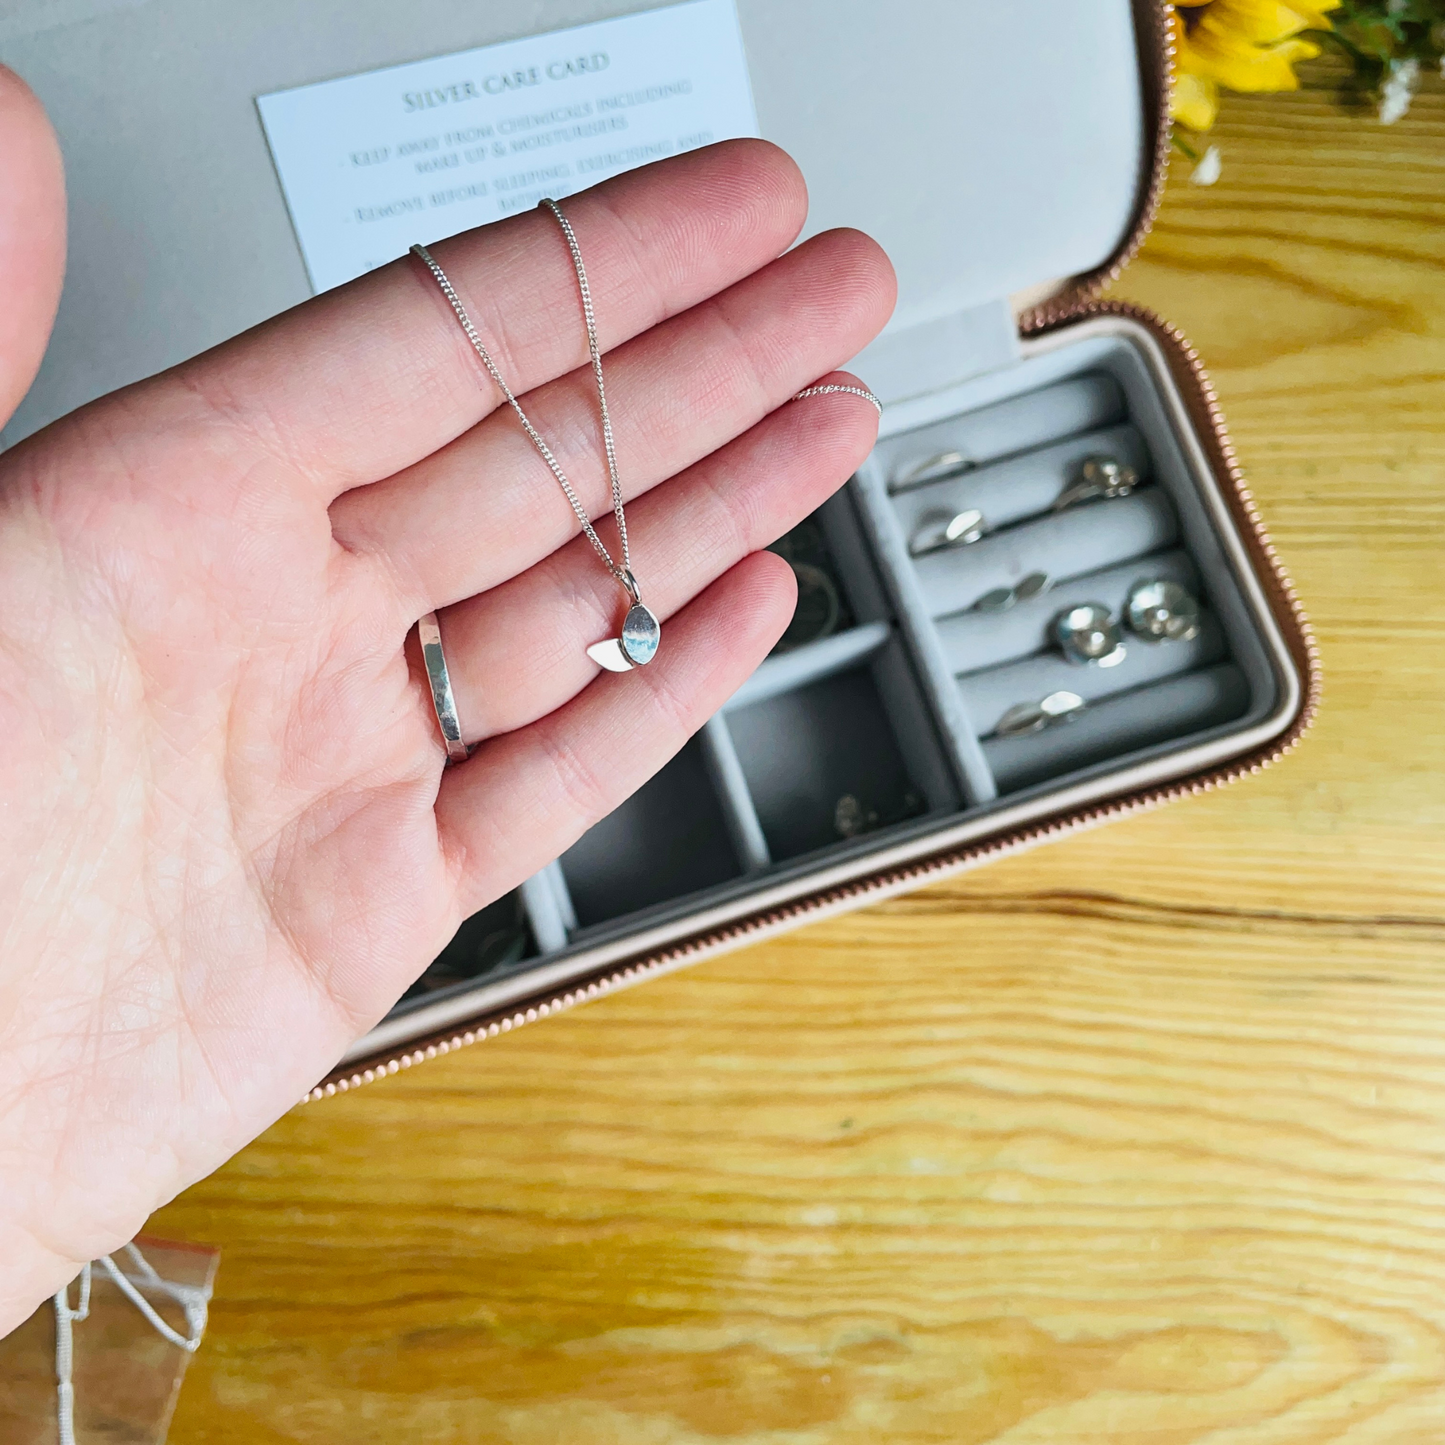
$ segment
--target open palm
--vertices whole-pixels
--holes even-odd
[[[632,173],[568,201],[596,300],[637,575],[665,628],[659,659],[644,671],[600,677],[583,648],[615,630],[625,597],[587,544],[560,490],[487,379],[433,281],[413,259],[401,260],[162,375],[94,403],[0,456],[0,1101],[0,1333],[93,1257],[128,1239],[155,1206],[220,1163],[296,1100],[420,973],[463,918],[543,866],[659,768],[759,663],[788,621],[794,596],[789,568],[760,549],[818,505],[864,457],[874,437],[874,410],[846,394],[785,406],[788,397],[862,348],[889,314],[894,282],[878,248],[857,233],[826,233],[789,252],[806,208],[797,169],[771,146],[738,141]],[[555,222],[534,212],[435,246],[502,369],[595,516],[609,509],[575,278]],[[14,407],[38,364],[58,288],[64,208],[54,145],[37,105],[14,78],[0,71],[0,417]],[[471,761],[447,771],[412,632],[417,617],[438,607]]]

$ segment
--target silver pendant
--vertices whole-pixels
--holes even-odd
[[[656,655],[660,641],[660,624],[649,608],[635,599],[625,618],[620,636],[604,640],[587,648],[587,655],[605,669],[614,672],[624,672],[649,664]]]

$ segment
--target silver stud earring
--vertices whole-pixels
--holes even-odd
[[[955,512],[947,509],[939,509],[923,513],[909,545],[910,555],[919,556],[953,546],[972,544],[981,539],[987,529],[984,514],[975,508]]]
[[[1122,662],[1126,655],[1121,629],[1105,605],[1098,603],[1085,603],[1064,610],[1055,618],[1051,630],[1067,661],[1073,664],[1112,667]]]
[[[1098,499],[1109,499],[1128,496],[1139,484],[1138,473],[1115,458],[1104,453],[1085,457],[1080,466],[1077,480],[1060,495],[1054,503],[1052,510],[1058,512],[1078,504]]]
[[[1051,579],[1044,573],[1027,574],[1016,586],[993,589],[977,599],[970,610],[986,613],[996,613],[1006,611],[1019,604],[1042,594],[1051,586]]]
[[[1199,636],[1201,629],[1201,609],[1198,600],[1180,584],[1167,579],[1149,579],[1135,584],[1126,602],[1126,614],[1130,629],[1144,641],[1191,641]]]
[[[1087,705],[1076,693],[1061,690],[1050,694],[1037,703],[1023,703],[1010,708],[998,721],[993,735],[997,738],[1016,737],[1035,733],[1058,722],[1070,719]]]

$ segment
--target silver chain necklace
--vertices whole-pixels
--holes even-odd
[[[591,292],[577,239],[570,223],[555,201],[545,197],[541,203],[552,213],[562,229],[575,270],[585,322],[590,359],[597,390],[602,432],[614,514],[620,539],[621,561],[616,561],[595,530],[572,485],[551,449],[531,422],[493,360],[449,278],[424,245],[416,244],[409,249],[429,268],[460,323],[469,342],[562,489],[582,529],[596,553],[628,595],[631,603],[619,635],[587,647],[587,655],[608,671],[625,672],[648,663],[656,656],[660,640],[660,623],[643,601],[631,567],[629,543]],[[797,393],[794,400],[820,395],[849,394],[864,398],[881,413],[881,402],[866,388],[836,383],[811,386]]]
[[[631,601],[620,635],[586,648],[589,656],[606,669],[621,673],[649,663],[656,655],[660,639],[660,623],[643,601],[632,569],[623,498],[590,288],[577,239],[570,223],[555,201],[545,197],[541,204],[547,207],[560,225],[574,266],[582,305],[591,364],[597,388],[602,433],[614,514],[620,539],[621,561],[616,561],[595,530],[575,490],[551,449],[531,422],[491,356],[448,277],[426,248],[418,243],[410,249],[431,271],[483,365],[518,417],[520,423],[562,489],[586,537],[611,574],[626,591]]]

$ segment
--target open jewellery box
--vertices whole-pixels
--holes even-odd
[[[1168,32],[1157,0],[737,0],[761,133],[793,153],[810,183],[810,230],[855,225],[882,242],[899,272],[900,304],[886,333],[852,364],[885,403],[877,447],[847,487],[779,545],[799,575],[800,609],[784,643],[671,764],[543,872],[474,917],[382,1023],[357,1042],[316,1094],[330,1093],[773,931],[884,896],[1060,833],[1253,772],[1288,749],[1309,723],[1318,680],[1310,635],[1242,483],[1212,392],[1189,346],[1160,318],[1095,298],[1148,231],[1167,159]],[[130,314],[171,321],[163,341],[134,320],[129,374],[99,376],[63,310],[51,358],[17,425],[24,430],[106,388],[170,362],[304,297],[307,285],[249,100],[269,90],[651,7],[620,0],[535,0],[524,8],[355,0],[343,22],[324,0],[265,0],[240,8],[175,0],[96,0],[85,24],[12,36],[7,58],[38,86],[68,143],[80,259],[112,265],[84,201],[88,187],[122,208],[111,152],[66,131],[102,117],[74,78],[88,63],[148,151],[126,183],[163,213],[135,219],[139,238],[165,256],[162,224],[187,230],[191,251],[163,275],[136,267]],[[184,59],[195,105],[222,113],[201,136],[163,137],[174,101],[136,99],[141,81]],[[1199,607],[1182,636],[1153,639],[1129,606],[1144,583],[1172,583]],[[1071,661],[1060,645],[1058,618],[1093,604],[1105,625],[1104,664]],[[245,235],[174,208],[176,179],[192,181],[229,216],[239,194],[249,220]],[[1107,456],[1134,486],[1059,507]],[[207,140],[241,153],[220,185],[195,154]],[[90,325],[116,305],[82,293]]]

